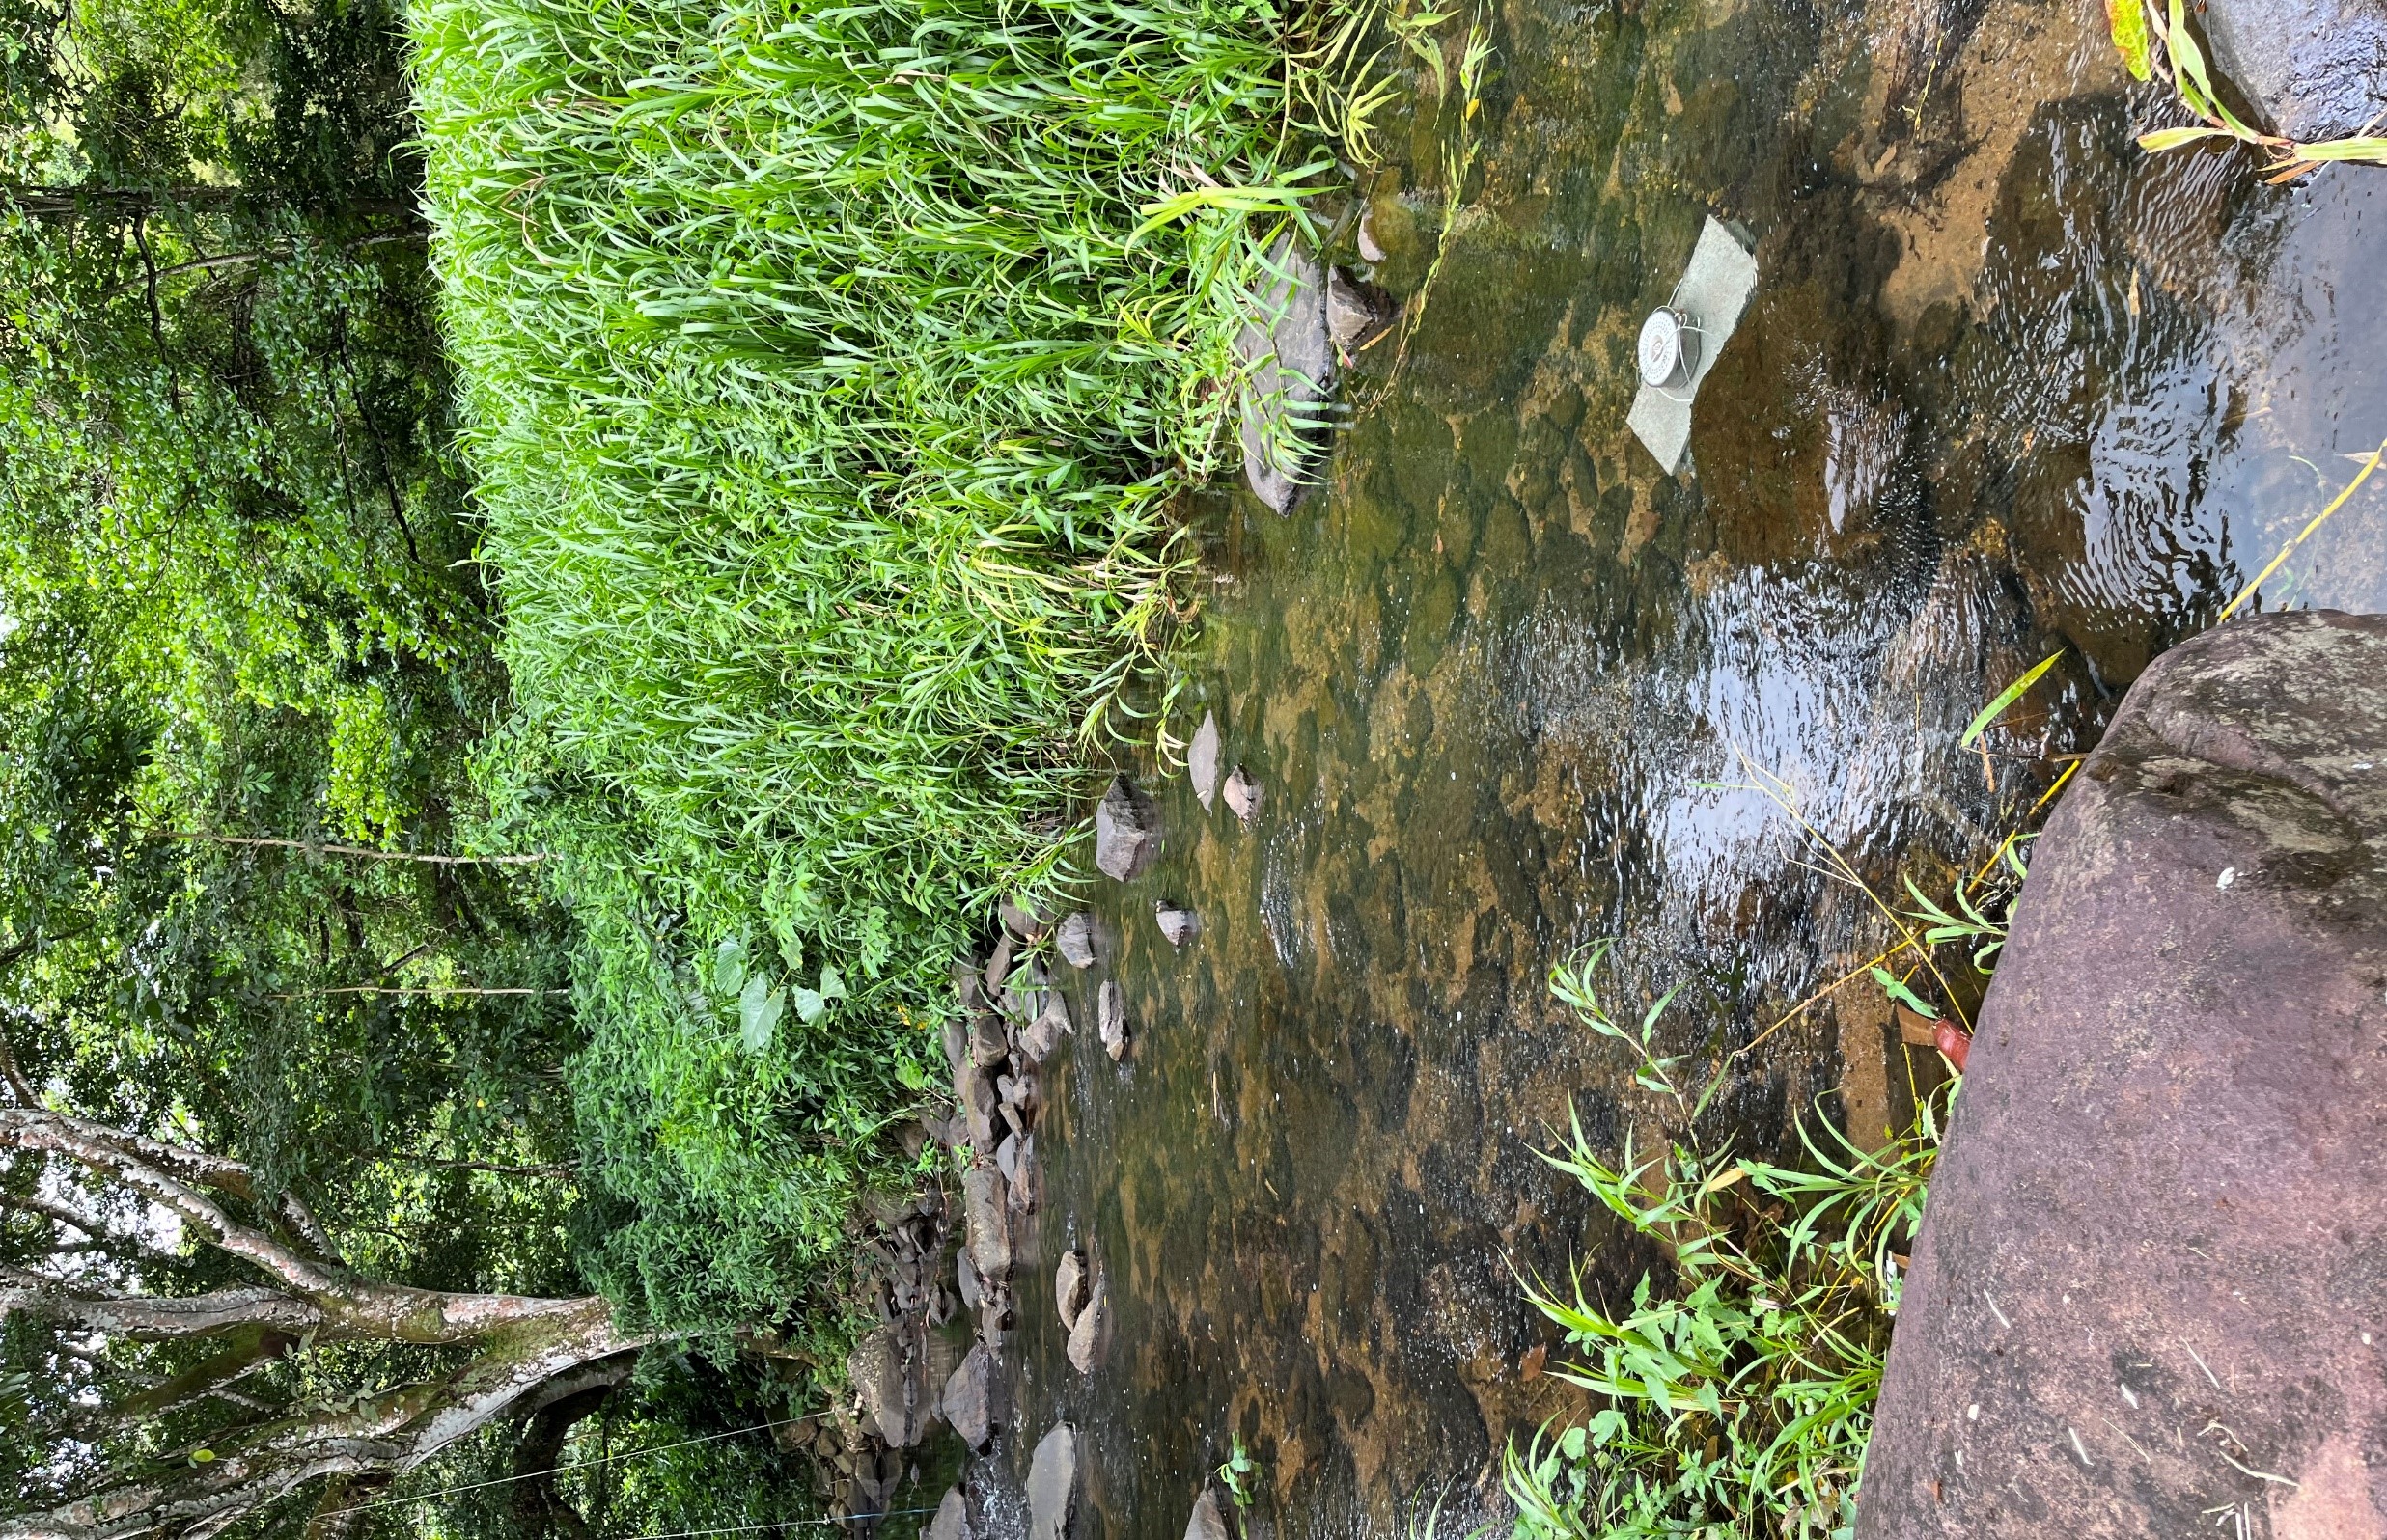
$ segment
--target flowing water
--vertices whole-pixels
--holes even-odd
[[[1744,787],[1759,768],[1782,777],[1819,833],[1875,874],[1978,858],[2021,818],[2153,653],[2207,624],[2387,435],[2387,175],[2349,168],[2271,189],[2238,152],[2140,153],[2130,135],[2161,118],[2161,95],[2121,75],[2091,6],[1971,0],[1818,9],[1780,0],[1502,0],[1474,179],[1425,297],[1443,206],[1431,112],[1367,188],[1380,282],[1410,303],[1415,331],[1368,350],[1346,386],[1359,410],[1316,492],[1287,518],[1222,497],[1205,520],[1207,593],[1180,732],[1209,709],[1264,797],[1248,831],[1152,761],[1126,766],[1161,802],[1167,847],[1147,876],[1094,891],[1101,961],[1066,983],[1076,1019],[1092,1024],[1097,979],[1123,984],[1135,1039],[1115,1067],[1085,1030],[1045,1067],[1042,1209],[1017,1282],[1013,1429],[973,1481],[983,1510],[1008,1528],[1035,1439],[1059,1418],[1080,1430],[1090,1536],[1177,1537],[1204,1474],[1238,1434],[1258,1460],[1254,1532],[1304,1537],[1389,1533],[1420,1493],[1470,1523],[1496,1514],[1502,1444],[1576,1403],[1519,1361],[1554,1334],[1521,1299],[1514,1271],[1560,1279],[1577,1259],[1613,1301],[1645,1264],[1539,1156],[1574,1106],[1598,1142],[1649,1124],[1619,1056],[1547,999],[1548,968],[1593,937],[1621,937],[1614,982],[1630,1005],[1679,985],[1673,1040],[1745,1046],[1881,935],[1860,895],[1827,882],[1782,807]],[[1755,236],[1761,287],[1696,402],[1691,467],[1668,479],[1624,429],[1637,323],[1668,291],[1709,212]],[[1737,1059],[1725,1112],[1745,1145],[1781,1148],[1806,1109],[1879,1102],[1886,1077],[1879,1005],[1851,985]],[[2265,586],[2265,602],[2387,608],[2387,498],[2374,485],[2352,501]],[[1091,1377],[1069,1368],[1052,1298],[1052,1266],[1074,1244],[1096,1260],[1118,1312],[1109,1357]],[[1984,756],[1956,748],[1962,726],[1998,687],[2056,650],[2064,659]],[[1180,952],[1154,926],[1155,899],[1195,911],[1202,929]]]

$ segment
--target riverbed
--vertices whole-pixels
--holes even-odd
[[[1403,328],[1360,355],[1345,385],[1354,410],[1316,490],[1287,516],[1225,491],[1199,507],[1203,600],[1175,730],[1215,712],[1225,755],[1263,787],[1249,828],[1153,754],[1121,765],[1158,800],[1166,847],[1144,876],[1090,884],[1098,963],[1063,980],[1080,1032],[1045,1065],[1041,1210],[1015,1284],[1013,1422],[977,1482],[982,1512],[1012,1521],[1035,1439],[1061,1418],[1079,1429],[1089,1536],[1176,1539],[1205,1474],[1240,1436],[1256,1461],[1251,1532],[1297,1539],[1386,1533],[1439,1498],[1450,1533],[1497,1517],[1503,1444],[1580,1405],[1529,1357],[1556,1334],[1522,1299],[1518,1278],[1567,1279],[1619,1299],[1645,1264],[1540,1158],[1573,1112],[1597,1142],[1651,1127],[1621,1056],[1547,998],[1548,969],[1595,938],[1618,938],[1612,982],[1630,1008],[1673,988],[1672,1041],[1738,1055],[1722,1107],[1743,1148],[1789,1149],[1797,1119],[1897,1105],[1910,1062],[1856,985],[1793,1013],[1879,937],[1863,897],[1816,870],[1819,838],[1870,874],[1973,865],[2023,819],[2152,655],[2208,624],[2387,433],[2387,175],[2345,167],[2274,188],[2234,149],[2145,155],[2132,134],[2168,118],[2161,92],[2123,76],[2094,4],[1507,3],[1485,12],[1496,50],[1473,177],[1447,231],[1439,171],[1449,118],[1422,100],[1415,130],[1363,181],[1379,283],[1409,306]],[[1634,337],[1712,214],[1754,241],[1760,287],[1698,397],[1685,470],[1667,477],[1626,430]],[[2262,604],[2387,608],[2387,490],[2350,500],[2264,587]],[[1072,1245],[1101,1268],[1117,1322],[1093,1375],[1069,1367],[1050,1279]],[[2061,660],[1982,754],[1957,740],[1984,701],[2049,653]],[[1091,1032],[1101,979],[1123,986],[1133,1044],[1114,1066]],[[1200,930],[1180,949],[1155,926],[1156,900],[1192,912]]]

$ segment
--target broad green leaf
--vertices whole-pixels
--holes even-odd
[[[747,977],[739,996],[741,1042],[749,1052],[761,1054],[769,1048],[776,1026],[784,1011],[786,1000],[782,992],[770,989],[768,976],[757,971]]]
[[[747,977],[747,952],[743,938],[730,937],[721,943],[716,954],[714,969],[714,986],[721,994],[736,995],[744,987]]]
[[[817,991],[799,987],[792,991],[791,1000],[800,1021],[808,1025],[818,1021],[825,1011],[827,1003],[824,997]]]
[[[833,966],[823,965],[819,976],[819,992],[827,1001],[847,998],[847,988],[838,971]]]

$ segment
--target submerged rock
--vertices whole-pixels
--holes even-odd
[[[1219,731],[1214,713],[1207,710],[1190,743],[1187,757],[1187,771],[1192,787],[1202,807],[1207,811],[1213,806],[1219,783],[1221,744]]]
[[[1098,869],[1118,881],[1130,881],[1149,866],[1158,847],[1159,824],[1157,807],[1124,775],[1117,776],[1096,810],[1096,864]]]
[[[1100,987],[1097,999],[1098,1031],[1100,1040],[1106,1052],[1116,1061],[1123,1059],[1128,1046],[1128,1038],[1123,990],[1116,981],[1106,980]]]
[[[1056,1271],[1055,1295],[1058,1312],[1065,1329],[1073,1328],[1085,1303],[1086,1297],[1087,1274],[1083,1258],[1076,1251],[1064,1251]]]
[[[1063,921],[1055,935],[1055,950],[1072,967],[1081,970],[1092,967],[1096,960],[1093,918],[1085,912],[1077,912]]]
[[[1161,932],[1174,948],[1180,949],[1189,943],[1199,930],[1199,919],[1191,912],[1155,902],[1154,916]]]
[[[2193,8],[2210,42],[2214,66],[2282,135],[2306,144],[2380,130],[2381,114],[2387,113],[2387,0],[2209,0]]]
[[[1225,1514],[1213,1489],[1206,1487],[1196,1500],[1185,1532],[1185,1540],[1232,1540],[1232,1534]]]
[[[1262,786],[1239,765],[1228,779],[1224,789],[1226,801],[1242,825],[1247,829],[1251,826],[1261,802]]]
[[[1081,1373],[1091,1373],[1107,1352],[1111,1328],[1111,1307],[1108,1302],[1106,1282],[1097,1273],[1093,1280],[1084,1304],[1071,1326],[1067,1342],[1067,1353],[1070,1362]]]
[[[1347,356],[1374,340],[1389,324],[1394,309],[1383,292],[1336,267],[1329,276],[1327,301],[1327,327],[1332,340]]]
[[[983,1342],[974,1344],[945,1384],[941,1403],[945,1419],[973,1450],[983,1450],[1000,1425],[1000,1364],[994,1353]]]
[[[1866,1460],[1859,1540],[2173,1535],[2209,1532],[2215,1508],[2251,1507],[2258,1531],[2282,1537],[2387,1535],[2369,1453],[2387,1445],[2387,1391],[2378,1373],[2387,1281],[2387,1189],[2375,1179],[2387,1087],[2387,619],[2319,612],[2261,618],[2207,632],[2164,654],[2136,682],[2039,840],[1970,1051],[1968,1072],[1915,1245]]]
[[[926,1540],[976,1540],[967,1503],[961,1490],[958,1487],[948,1489],[925,1533]]]
[[[1247,482],[1255,495],[1282,515],[1299,500],[1320,453],[1324,405],[1335,385],[1336,369],[1328,324],[1324,277],[1316,261],[1288,231],[1269,249],[1264,260],[1273,277],[1255,316],[1238,334],[1235,351],[1246,371],[1239,399],[1239,432]]]
[[[1073,1530],[1078,1499],[1078,1455],[1075,1432],[1069,1423],[1057,1423],[1035,1446],[1025,1489],[1029,1511],[1029,1540],[1065,1540]]]

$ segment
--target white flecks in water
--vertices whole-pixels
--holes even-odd
[[[2140,1403],[2134,1391],[2124,1383],[2119,1387],[2121,1395],[2132,1409],[2137,1409]]]
[[[2219,875],[2216,882],[2217,890],[2227,890],[2233,886],[2236,876],[2235,867],[2225,867]]]
[[[1978,1421],[1982,1410],[1977,1402],[1968,1407],[1966,1415],[1968,1421]]]

